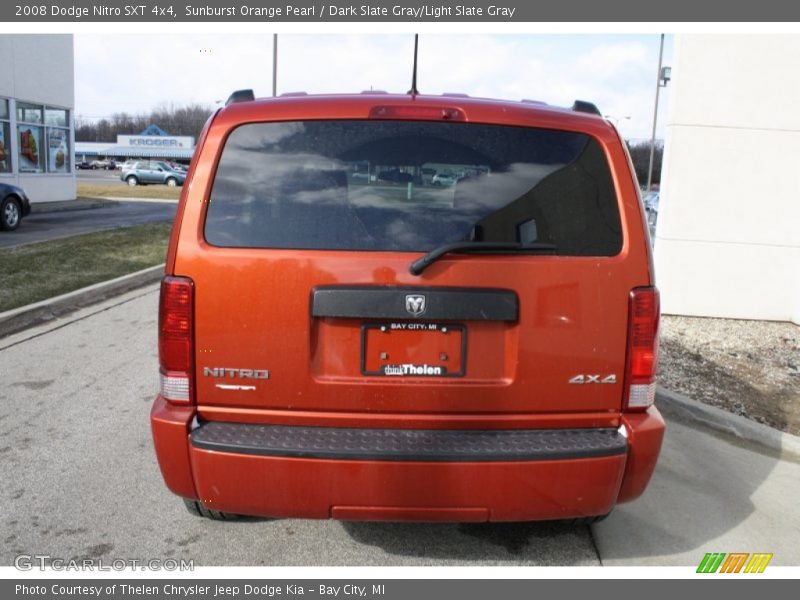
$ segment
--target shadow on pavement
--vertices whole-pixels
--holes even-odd
[[[531,565],[596,564],[597,559],[588,528],[584,526],[572,526],[564,522],[449,524],[415,523],[389,523],[345,522],[341,525],[356,543],[379,547],[387,553],[436,560],[504,562],[524,562]]]

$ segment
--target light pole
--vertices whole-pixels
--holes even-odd
[[[660,88],[666,86],[671,77],[671,67],[662,67],[664,40],[664,34],[660,35],[660,44],[655,101],[654,106],[653,123],[650,148],[650,154],[648,170],[648,176],[646,190],[651,192],[654,161],[656,128],[659,100]]]
[[[272,91],[272,96],[275,97],[277,96],[277,64],[278,42],[278,35],[276,32],[273,36],[273,68]]]

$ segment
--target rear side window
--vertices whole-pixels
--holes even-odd
[[[205,239],[213,245],[228,247],[389,251],[428,251],[443,244],[465,240],[556,244],[558,255],[611,256],[621,251],[622,239],[617,199],[607,161],[599,143],[585,134],[532,128],[462,123],[399,121],[344,121],[340,120],[246,124],[233,131],[225,144],[212,188],[205,225]]]

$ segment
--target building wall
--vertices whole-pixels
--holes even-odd
[[[673,78],[655,248],[656,271],[664,313],[703,316],[800,322],[800,109],[800,72],[797,66],[800,47],[799,35],[685,35],[677,37],[673,65]]]
[[[74,56],[72,35],[4,35],[0,36],[0,57],[3,64],[0,68],[0,97],[11,100],[11,119],[10,152],[13,158],[13,174],[0,174],[0,181],[18,185],[24,189],[32,202],[68,200],[76,198],[76,181],[74,171]],[[70,173],[19,173],[19,142],[14,113],[17,101],[68,109],[69,129]]]

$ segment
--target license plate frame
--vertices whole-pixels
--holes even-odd
[[[407,378],[424,379],[435,379],[464,377],[466,373],[467,349],[467,326],[461,323],[387,321],[385,322],[366,322],[361,325],[360,348],[360,366],[361,374],[365,376],[403,379]],[[382,366],[377,370],[367,368],[368,356],[368,345],[369,333],[374,330],[378,330],[381,335],[391,335],[395,333],[412,332],[427,334],[451,335],[456,333],[461,337],[455,344],[450,340],[450,346],[456,345],[460,354],[459,369],[455,371],[450,370],[442,362],[418,364],[407,362],[390,362]],[[385,367],[394,367],[404,372],[393,371],[386,372]],[[438,367],[443,372],[435,372]]]

